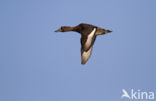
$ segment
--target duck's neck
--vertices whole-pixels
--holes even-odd
[[[74,27],[64,26],[63,29],[64,32],[71,31],[75,30],[74,29]]]

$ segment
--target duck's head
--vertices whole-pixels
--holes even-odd
[[[61,32],[72,31],[73,29],[73,27],[66,26],[62,26],[57,30],[54,32]]]
[[[63,28],[61,27],[57,30],[54,31],[56,32],[63,32]]]

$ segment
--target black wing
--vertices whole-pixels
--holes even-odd
[[[81,63],[84,64],[87,62],[91,55],[92,50],[94,42],[95,42],[96,37],[95,32],[96,34],[96,28],[94,28],[92,32],[87,36],[86,35],[82,35],[81,40]]]

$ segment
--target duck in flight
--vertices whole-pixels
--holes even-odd
[[[67,26],[60,26],[62,27],[55,31],[56,32],[65,32],[72,31],[77,32],[81,34],[81,64],[86,64],[86,63],[88,60],[90,58],[93,46],[94,43],[97,35],[101,35],[112,32],[112,31],[104,29],[101,28],[90,24],[88,24],[82,23],[78,25],[73,27]]]

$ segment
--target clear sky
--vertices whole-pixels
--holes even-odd
[[[0,101],[125,101],[121,99],[122,89],[130,90],[131,89],[146,91],[155,91],[156,95],[156,39],[156,0],[1,0],[0,3]],[[94,44],[92,56],[86,65],[81,65],[80,48],[80,35],[74,32],[60,33],[53,32],[62,25],[73,26],[77,25],[82,22],[95,25],[103,28],[112,30],[113,32],[109,34],[97,37],[95,44]]]

